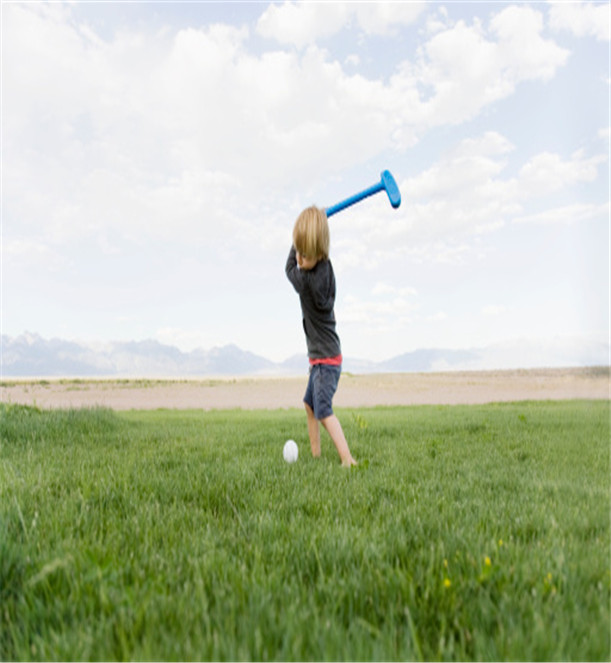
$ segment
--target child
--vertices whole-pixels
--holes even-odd
[[[309,380],[304,398],[311,449],[313,457],[320,457],[320,422],[324,426],[334,443],[344,468],[357,464],[351,454],[340,423],[333,412],[332,403],[341,372],[342,359],[340,341],[336,331],[334,308],[336,289],[334,273],[329,257],[330,240],[328,223],[325,211],[313,206],[304,210],[298,217],[293,230],[293,243],[285,268],[286,274],[300,298],[310,366]]]

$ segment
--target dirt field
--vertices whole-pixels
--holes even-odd
[[[0,402],[34,405],[43,408],[65,408],[103,406],[118,410],[141,409],[270,409],[300,407],[307,380],[305,376],[297,378],[254,378],[167,380],[129,379],[81,380],[77,379],[53,380],[5,380],[0,383]],[[442,404],[467,404],[527,400],[610,399],[610,376],[608,367],[570,369],[542,369],[499,371],[359,375],[343,374],[334,403],[339,407],[361,407],[381,405]]]

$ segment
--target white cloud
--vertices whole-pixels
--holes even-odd
[[[486,316],[495,317],[499,316],[503,314],[507,311],[506,307],[502,305],[490,305],[482,308],[482,315]]]
[[[19,269],[27,270],[28,266],[34,264],[38,267],[42,267],[51,271],[57,271],[66,266],[66,259],[59,253],[44,243],[36,239],[24,238],[17,238],[2,241],[2,260],[3,266],[6,270],[17,267]]]
[[[278,51],[252,56],[246,48],[247,30],[214,24],[202,30],[186,29],[159,38],[125,31],[116,34],[112,41],[104,42],[76,28],[65,12],[50,19],[34,8],[10,5],[5,14],[11,59],[4,63],[5,121],[8,210],[16,200],[32,208],[31,214],[20,214],[20,224],[39,223],[40,202],[45,206],[44,233],[62,240],[72,231],[76,239],[100,224],[160,235],[174,222],[202,230],[202,221],[233,236],[236,228],[219,215],[219,198],[230,208],[238,190],[245,200],[266,198],[271,181],[279,191],[297,180],[315,185],[321,178],[389,148],[394,123],[387,120],[395,105],[393,90],[378,81],[349,75],[324,52],[313,48],[299,56]],[[31,182],[39,182],[33,197]]]
[[[424,316],[424,319],[428,322],[433,322],[435,323],[442,322],[448,319],[448,314],[442,311],[439,311],[429,316]]]
[[[542,196],[572,185],[578,182],[586,182],[595,180],[598,174],[598,166],[607,160],[606,156],[600,155],[585,159],[583,152],[579,151],[572,155],[570,161],[563,161],[560,155],[546,152],[535,156],[521,168],[519,175],[519,185],[523,196]]]
[[[577,183],[594,181],[598,176],[599,166],[607,161],[606,155],[598,155],[588,158],[579,150],[566,161],[558,154],[547,153],[537,154],[521,167],[517,177],[501,177],[507,165],[504,156],[513,150],[513,146],[499,133],[489,132],[478,138],[464,140],[433,166],[400,184],[406,201],[405,213],[411,220],[410,235],[447,237],[465,234],[479,234],[500,228],[504,222],[517,216],[528,202],[568,188]]]
[[[512,219],[513,223],[522,224],[572,224],[602,218],[609,218],[610,209],[609,203],[601,204],[575,203],[575,204],[548,209],[538,213],[520,216]]]
[[[426,2],[397,3],[393,2],[357,3],[333,2],[313,2],[299,1],[270,5],[261,16],[257,24],[257,31],[265,38],[273,39],[282,44],[291,44],[301,48],[328,39],[354,23],[366,34],[386,35],[395,32],[398,27],[412,24],[424,9]]]
[[[345,3],[331,2],[318,3],[300,2],[286,2],[281,5],[273,4],[269,6],[259,19],[257,25],[257,31],[264,37],[273,39],[283,44],[293,44],[300,48],[304,46],[326,38],[340,31],[348,19],[348,7]]]
[[[318,59],[317,85],[310,90],[308,72],[301,72],[296,79],[296,88],[290,90],[290,97],[298,109],[303,104],[317,118],[316,109],[310,108],[307,99],[316,99],[317,107],[325,112],[319,127],[328,129],[326,134],[303,134],[305,144],[316,145],[318,140],[330,140],[333,148],[336,136],[341,137],[341,144],[345,146],[348,135],[360,142],[351,157],[362,152],[363,135],[373,137],[367,146],[370,151],[388,148],[404,149],[414,144],[426,128],[448,124],[458,124],[477,115],[485,107],[513,93],[518,83],[528,80],[549,80],[567,60],[568,52],[542,36],[543,22],[541,13],[526,7],[510,7],[493,16],[488,28],[476,19],[471,25],[461,21],[435,34],[418,49],[415,61],[405,57],[387,83],[371,80],[359,75],[348,76],[337,62],[329,63],[326,52],[310,48],[306,52]],[[272,15],[282,15],[283,8],[299,28],[305,30],[310,20],[298,21],[299,12],[313,17],[335,3],[291,4],[270,7]],[[338,5],[334,11],[339,12],[345,5]],[[360,5],[350,5],[355,11]]]
[[[405,297],[417,295],[417,290],[412,287],[402,287],[398,288],[395,286],[382,282],[378,282],[372,289],[372,294],[377,296],[390,295],[403,298]]]
[[[450,153],[454,159],[463,159],[500,156],[511,153],[516,148],[511,142],[499,133],[494,131],[487,131],[482,135],[462,140]]]
[[[168,240],[182,233],[195,243],[233,241],[236,236],[268,246],[280,240],[278,211],[260,213],[270,200],[280,198],[296,180],[315,188],[324,177],[367,160],[391,148],[403,149],[415,142],[427,125],[460,122],[497,97],[486,90],[500,74],[512,82],[537,75],[537,66],[510,72],[514,45],[512,28],[497,17],[493,22],[502,42],[486,41],[482,25],[461,23],[437,36],[423,48],[417,68],[401,66],[388,82],[348,73],[324,51],[312,46],[300,54],[272,50],[256,56],[248,51],[249,29],[216,24],[202,28],[150,34],[123,29],[106,41],[72,18],[67,6],[8,5],[5,9],[7,48],[12,57],[3,63],[5,146],[5,219],[19,208],[19,227],[57,244],[113,232],[137,245],[150,238]],[[502,166],[489,157],[509,149],[506,139],[492,134],[483,138],[487,146],[464,143],[460,149],[480,152],[468,170],[442,164],[427,175],[438,205],[465,185],[485,182]],[[317,25],[338,25],[345,11],[364,22],[366,12],[372,12],[371,29],[378,32],[390,17],[385,4],[367,6],[308,3],[282,6],[287,12],[304,12]],[[486,223],[454,206],[449,226]],[[427,215],[440,213],[422,202],[411,210],[410,223],[423,224]],[[405,231],[405,220],[394,216],[380,236],[397,237]],[[547,61],[546,73],[561,60],[552,48],[525,63]],[[488,181],[486,224],[493,213],[503,213]],[[397,21],[411,22],[421,9],[407,4]],[[425,197],[426,173],[406,187],[420,186],[420,198]],[[537,21],[522,41],[538,44]],[[421,85],[435,90],[430,100],[421,97]],[[320,12],[329,12],[329,22],[321,21]]]
[[[355,3],[351,5],[356,14],[356,18],[359,26],[366,34],[373,34],[384,35],[394,33],[399,27],[410,25],[415,22],[426,7],[426,2],[398,2],[376,1],[378,2]]]
[[[498,133],[490,132],[478,138],[463,141],[439,161],[418,175],[403,182],[401,186],[406,202],[406,215],[411,221],[410,234],[424,239],[458,237],[465,234],[480,233],[503,221],[509,215],[516,213],[520,208],[515,179],[503,180],[499,177],[506,165],[504,158],[514,147]]]
[[[541,13],[531,8],[511,6],[492,17],[488,31],[482,23],[476,20],[470,25],[462,21],[451,27],[435,34],[422,48],[416,66],[405,64],[404,77],[414,76],[431,91],[429,100],[421,105],[430,125],[459,123],[476,115],[484,107],[513,93],[518,83],[528,80],[549,80],[568,58],[568,52],[542,36],[543,22]]]
[[[126,199],[139,189],[144,193],[177,180],[199,177],[199,172],[228,173],[242,183],[253,182],[255,189],[274,179],[281,187],[300,178],[316,184],[316,178],[341,171],[391,148],[402,150],[415,142],[427,126],[461,122],[510,91],[519,80],[547,75],[563,62],[561,50],[542,42],[534,27],[517,42],[511,26],[502,30],[500,43],[485,40],[483,26],[460,23],[426,43],[416,67],[405,62],[387,82],[349,73],[325,51],[312,46],[300,54],[277,51],[255,56],[248,51],[248,29],[219,25],[153,35],[121,31],[108,43],[76,25],[65,11],[51,20],[28,6],[10,5],[6,11],[11,59],[4,65],[6,108],[7,159],[19,160],[24,147],[44,155],[43,160],[24,155],[21,166],[37,172],[28,174],[43,178],[42,169],[53,174],[49,195],[63,182],[77,182],[91,167],[112,172],[115,188],[124,183]],[[374,12],[383,17],[387,5],[344,5],[333,3],[307,3],[300,5],[271,6],[268,11],[313,12],[315,25],[322,24],[318,12]],[[403,21],[412,20],[418,9],[410,4],[400,10]],[[433,89],[432,98],[423,97],[420,89]],[[31,45],[31,33],[39,34],[36,47]],[[100,201],[96,197],[88,207],[94,210]],[[511,65],[518,50],[518,66]]]
[[[348,295],[339,302],[337,308],[337,314],[342,326],[349,326],[358,325],[363,332],[369,333],[373,330],[385,332],[402,329],[409,320],[415,307],[407,298],[401,296],[389,298],[376,297],[371,300],[367,300],[363,297]]]
[[[552,29],[558,31],[568,31],[578,37],[594,36],[598,41],[610,41],[610,24],[611,20],[609,3],[577,2],[549,2],[549,21]]]
[[[189,352],[201,348],[208,348],[215,344],[216,339],[208,337],[206,334],[191,330],[186,330],[176,327],[165,327],[157,330],[154,338],[162,344],[173,345],[179,348],[184,352]]]
[[[442,201],[462,194],[469,195],[473,188],[479,186],[481,190],[485,190],[485,185],[503,170],[505,163],[496,158],[510,152],[513,146],[498,133],[491,132],[477,139],[466,139],[460,143],[438,162],[429,169],[412,178],[401,187],[406,190],[405,197],[409,200],[429,200]]]
[[[561,191],[567,192],[576,184],[596,181],[601,167],[607,160],[605,155],[586,156],[583,151],[577,151],[567,159],[548,152],[534,155],[522,167],[514,164],[515,174],[508,173],[508,160],[515,150],[515,146],[498,132],[487,132],[479,136],[464,139],[451,148],[436,162],[416,175],[399,182],[403,201],[400,208],[394,211],[378,201],[361,204],[345,217],[339,215],[333,219],[334,235],[341,237],[334,246],[334,252],[338,253],[337,270],[339,274],[356,269],[378,270],[387,263],[407,258],[416,263],[433,263],[449,265],[462,265],[476,262],[484,257],[489,249],[484,239],[503,228],[508,222],[525,223],[566,223],[595,218],[605,213],[606,205],[576,203],[559,208],[546,197]],[[534,203],[539,207],[552,204],[551,209],[535,214],[524,214]]]
[[[491,19],[491,30],[499,39],[499,46],[496,55],[506,83],[511,84],[524,80],[548,80],[554,75],[557,68],[565,64],[569,54],[567,50],[561,48],[552,41],[541,36],[543,29],[543,15],[534,9],[527,7],[509,6]]]

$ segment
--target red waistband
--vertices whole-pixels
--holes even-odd
[[[340,366],[342,363],[342,356],[341,354],[334,357],[324,358],[310,358],[309,361],[310,365],[319,365],[319,364],[335,366]]]

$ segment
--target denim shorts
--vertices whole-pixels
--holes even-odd
[[[310,372],[309,379],[305,395],[303,400],[312,409],[317,420],[322,420],[333,414],[332,404],[332,400],[337,388],[341,372],[341,366],[318,364],[310,367]]]

